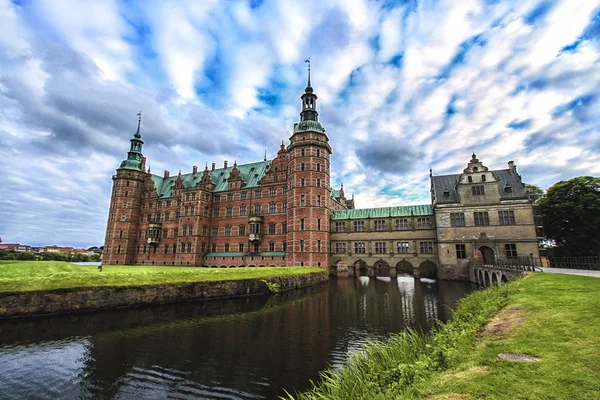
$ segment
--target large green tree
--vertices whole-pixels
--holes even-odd
[[[564,181],[560,181],[549,188],[545,196],[541,198],[539,202],[542,212],[545,233],[548,238],[555,240],[557,247],[557,255],[566,256],[583,256],[600,255],[600,177],[583,176]]]

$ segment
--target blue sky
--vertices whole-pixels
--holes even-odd
[[[144,153],[154,174],[164,170],[190,172],[193,165],[251,162],[274,156],[282,140],[288,142],[292,124],[299,119],[300,95],[306,83],[306,57],[312,57],[312,83],[319,98],[319,111],[333,148],[332,183],[355,195],[357,207],[429,203],[429,167],[436,174],[460,173],[474,150],[487,167],[501,169],[514,159],[525,181],[546,188],[555,182],[581,175],[600,175],[600,6],[593,0],[538,1],[449,0],[413,1],[324,0],[310,1],[116,1],[0,0],[0,169],[0,235],[4,241],[31,244],[102,245],[107,216],[112,174],[126,154],[141,109]]]

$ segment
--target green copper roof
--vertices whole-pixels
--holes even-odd
[[[416,216],[433,215],[432,209],[431,205],[415,205],[413,206],[401,206],[364,209],[342,210],[336,210],[332,211],[331,216],[332,220],[353,219],[378,218],[391,217],[399,217],[415,215]]]
[[[266,173],[271,164],[271,161],[261,161],[237,166],[240,172],[241,177],[246,185],[242,188],[250,188],[259,187],[258,183]],[[166,179],[160,176],[151,175],[154,182],[155,188],[160,198],[168,198],[172,196],[172,189],[177,179],[177,174]],[[227,190],[227,180],[234,166],[230,167],[217,169],[209,172],[212,183],[216,185],[213,192],[221,192]],[[203,171],[200,171],[195,174],[181,174],[183,182],[185,188],[194,187],[199,183],[202,177]]]
[[[341,195],[341,190],[336,189],[332,189],[331,194],[332,197],[336,199],[340,197]]]
[[[132,159],[123,160],[118,169],[129,169],[133,170],[140,171],[141,161]]]
[[[247,253],[243,252],[209,252],[205,254],[205,257],[236,257],[243,256]]]
[[[306,121],[302,121],[294,124],[294,133],[312,131],[320,132],[321,133],[325,133],[325,130],[319,121],[307,120]]]

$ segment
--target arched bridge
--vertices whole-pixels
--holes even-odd
[[[534,272],[537,267],[530,265],[474,265],[469,267],[469,277],[471,282],[487,287],[500,285],[520,276],[524,276],[528,272]]]

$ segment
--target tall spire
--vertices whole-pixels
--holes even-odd
[[[311,74],[310,57],[305,60],[305,61],[308,65],[308,72],[307,87],[306,85],[305,92],[307,93],[311,93],[313,92],[313,88],[311,85]]]
[[[310,63],[310,58],[308,58],[304,61],[308,64],[308,76],[307,85],[304,92],[301,97],[302,101],[301,121],[318,121],[317,102],[317,97],[311,84],[311,78],[310,74],[311,70]]]
[[[136,133],[134,135],[135,138],[141,138],[140,130],[141,120],[141,111],[137,114],[138,118],[138,124]]]

